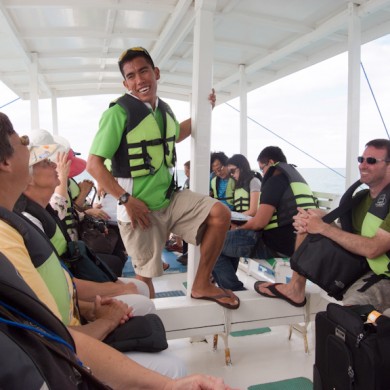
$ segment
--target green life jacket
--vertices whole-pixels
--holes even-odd
[[[169,106],[159,98],[158,103],[158,107],[162,113],[163,123],[163,135],[155,118],[148,108],[143,102],[132,96],[126,94],[110,104],[110,107],[118,103],[127,113],[127,123],[123,133],[122,139],[119,147],[112,159],[112,172],[114,177],[121,177],[126,178],[153,175],[164,164],[168,167],[174,167],[176,160],[175,142],[176,138],[176,119]]]
[[[74,201],[80,193],[80,189],[76,181],[72,178],[69,178],[67,185],[67,193],[66,197],[67,205],[66,215],[63,220],[70,234],[72,229],[78,229],[78,222],[79,218],[76,210],[74,206]]]
[[[288,179],[289,185],[282,197],[278,207],[275,211],[270,221],[264,230],[268,230],[292,224],[293,220],[293,216],[297,214],[297,207],[300,207],[304,209],[313,209],[317,208],[316,202],[312,192],[305,180],[295,168],[292,164],[282,163],[284,162],[279,162],[269,167],[263,179],[262,186],[264,186],[267,180],[274,175],[275,170],[279,170]]]
[[[213,195],[214,198],[219,200],[222,201],[222,200],[226,201],[229,205],[233,205],[233,196],[234,192],[235,184],[234,180],[230,177],[229,177],[225,193],[225,197],[218,197],[218,193],[219,181],[221,180],[218,176],[214,176],[211,180],[210,184]]]
[[[22,237],[33,264],[43,279],[58,306],[63,322],[68,325],[70,318],[70,312],[69,308],[72,307],[71,297],[69,293],[69,288],[64,273],[64,268],[61,264],[50,243],[44,233],[29,220],[24,216],[0,207],[0,218],[20,233]]]
[[[57,252],[61,256],[67,252],[67,243],[70,238],[61,228],[62,223],[56,215],[56,213],[49,204],[46,209],[22,193],[15,205],[14,210],[19,213],[26,212],[38,219],[41,222],[44,232]]]
[[[373,237],[383,222],[390,211],[390,185],[386,186],[372,202],[363,221],[361,229],[361,235],[365,237]],[[370,269],[377,275],[381,275],[390,276],[390,251],[375,258],[367,258]],[[343,228],[348,224],[352,225],[351,212],[345,216],[340,218]],[[360,197],[362,200],[368,194],[368,190],[362,190],[353,197]],[[352,197],[352,192],[348,189],[340,202]],[[351,188],[355,186],[356,189],[356,182]],[[350,221],[346,220],[350,218]]]
[[[234,198],[233,200],[234,210],[238,212],[243,212],[249,210],[250,206],[250,192],[248,191],[244,188],[236,188],[234,191]]]
[[[261,182],[262,178],[261,175],[257,172],[253,172],[253,178],[250,179],[247,183],[247,184],[242,187],[238,188],[236,187],[234,191],[234,198],[233,202],[234,206],[234,210],[238,212],[243,212],[249,210],[250,206],[250,184],[253,179],[254,178],[258,178]]]

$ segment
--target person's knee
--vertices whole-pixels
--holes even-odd
[[[211,209],[209,214],[208,221],[207,221],[209,225],[212,225],[222,229],[225,228],[226,230],[229,228],[231,219],[231,214],[229,209],[224,205],[220,202],[218,202],[214,204],[214,205]]]
[[[143,316],[149,314],[155,314],[156,312],[156,308],[153,301],[146,297],[147,296],[139,295],[130,295],[130,299],[128,303],[132,308],[133,310],[132,314],[135,316]]]
[[[179,358],[168,351],[164,351],[156,353],[152,353],[134,352],[126,353],[127,356],[135,361],[139,364],[149,369],[171,378],[176,379],[187,375],[187,369],[185,364],[182,359]]]
[[[136,285],[138,292],[138,294],[143,295],[147,297],[149,297],[149,288],[147,284],[143,281],[136,278],[118,278],[124,283],[133,283]]]

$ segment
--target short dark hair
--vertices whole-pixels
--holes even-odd
[[[184,166],[190,168],[190,160],[186,162],[185,161]]]
[[[11,144],[9,138],[12,135],[16,133],[11,122],[6,114],[0,112],[0,162],[2,162],[13,155],[14,149]]]
[[[130,61],[138,57],[144,57],[147,61],[152,67],[153,69],[155,68],[154,63],[148,51],[142,47],[134,47],[129,49],[128,49],[122,53],[120,57],[119,56],[118,64],[120,71],[123,77],[125,77],[124,73],[123,72],[123,67],[125,63]]]
[[[210,167],[216,160],[219,160],[222,165],[225,166],[227,165],[228,158],[226,154],[225,153],[220,151],[221,152],[215,152],[211,153],[210,163]]]
[[[370,141],[364,146],[367,147],[371,146],[377,149],[385,149],[387,153],[386,158],[387,159],[389,159],[390,157],[390,140],[386,139],[375,139]]]
[[[280,147],[274,146],[268,146],[261,151],[257,159],[257,161],[263,164],[267,164],[271,159],[276,162],[282,162],[287,163],[287,161],[286,157]]]

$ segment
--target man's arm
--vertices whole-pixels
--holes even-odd
[[[88,158],[87,163],[87,171],[96,179],[100,186],[104,188],[106,192],[112,195],[117,199],[126,192],[118,183],[112,175],[107,169],[104,164],[104,158],[96,155],[91,154]],[[125,205],[124,205],[134,228],[139,225],[142,229],[148,227],[150,222],[147,214],[150,212],[145,203],[138,199],[131,196]]]
[[[240,229],[247,230],[260,230],[267,226],[272,217],[273,214],[275,210],[275,207],[271,205],[267,204],[260,204],[260,205],[254,217],[252,218],[246,223],[240,227]]]
[[[112,175],[108,170],[104,164],[105,158],[96,155],[90,154],[88,157],[86,170],[94,177],[99,184],[99,186],[103,187],[107,193],[109,193],[117,199],[122,195],[125,191],[118,183]]]
[[[304,224],[308,233],[317,233],[329,238],[340,245],[345,249],[353,253],[369,258],[375,258],[385,253],[390,250],[390,233],[380,228],[377,231],[373,237],[365,237],[360,235],[347,232],[342,230],[336,226],[325,223],[315,211],[311,210],[306,210],[306,217],[302,218],[302,224]]]
[[[101,283],[85,280],[74,278],[74,281],[79,299],[84,301],[93,302],[98,294],[103,297],[113,297],[121,295],[132,294],[138,294],[138,289],[134,283],[124,283],[120,281],[115,282],[105,282]]]

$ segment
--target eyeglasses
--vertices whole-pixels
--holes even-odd
[[[233,168],[231,169],[230,170],[230,175],[234,175],[239,168]]]
[[[259,167],[260,171],[263,172],[265,168],[269,165],[269,162],[265,163],[264,165],[260,166]]]
[[[23,146],[29,146],[30,142],[29,137],[26,135],[21,136],[19,137],[20,141]]]
[[[362,163],[366,161],[366,163],[370,165],[374,165],[378,162],[390,162],[390,160],[388,159],[378,159],[374,157],[368,157],[358,156],[357,159],[359,163]]]
[[[220,166],[214,169],[213,170],[214,173],[217,174],[221,172],[224,168],[224,166],[220,165]]]
[[[118,60],[119,64],[128,54],[131,54],[131,52],[139,52],[143,53],[148,57],[149,57],[152,62],[153,62],[151,57],[149,53],[145,48],[141,47],[132,47],[132,48],[125,50],[120,56]]]

